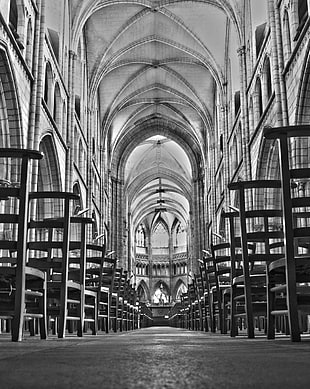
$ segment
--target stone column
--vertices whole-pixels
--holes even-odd
[[[134,272],[134,268],[132,258],[132,247],[131,249],[132,239],[131,229],[132,223],[131,218],[131,214],[132,213],[128,212],[127,217],[127,244],[126,249],[127,253],[126,258],[127,256],[128,268],[129,273],[131,276]]]
[[[281,69],[279,67],[278,54],[277,35],[276,30],[277,26],[276,25],[274,5],[274,0],[268,0],[268,16],[271,32],[271,49],[272,57],[271,55],[272,65],[272,69],[273,83],[275,94],[275,100],[277,120],[279,126],[281,126],[283,122],[282,117],[281,90],[280,83],[280,73]]]
[[[124,220],[123,197],[123,184],[118,178],[113,177],[111,178],[112,190],[111,198],[112,202],[111,223],[112,227],[111,232],[111,240],[112,250],[116,252],[116,257],[120,260],[119,264],[126,269],[128,265],[123,253],[127,250],[124,250],[124,235],[125,231],[124,226]]]
[[[172,266],[173,260],[174,248],[173,244],[172,231],[169,231],[169,285],[170,295],[168,296],[169,298],[169,304],[172,300],[172,296],[173,292],[172,288],[173,282],[172,283],[173,277],[173,264]]]
[[[216,192],[215,171],[215,151],[216,149],[214,141],[214,136],[212,140],[212,145],[211,143],[209,148],[210,154],[210,170],[211,171],[207,172],[206,177],[210,177],[211,182],[207,182],[207,188],[206,193],[208,200],[208,213],[210,214],[211,220],[208,220],[208,223],[214,226],[216,222],[216,214],[215,216],[216,208]],[[209,193],[209,187],[210,189],[210,199],[208,195]],[[210,244],[209,240],[207,243]],[[206,248],[205,246],[204,249]]]
[[[230,192],[228,188],[228,184],[230,180],[230,173],[229,169],[230,167],[229,148],[227,140],[228,140],[228,108],[226,102],[221,108],[221,115],[222,131],[224,135],[223,144],[223,167],[222,172],[223,174],[224,192],[226,203],[230,203]]]
[[[44,80],[44,53],[45,31],[45,0],[38,0],[38,13],[36,14],[34,43],[33,56],[33,74],[34,80],[32,86],[31,97],[29,109],[29,117],[28,140],[27,147],[30,149],[38,149],[40,136],[41,101],[43,96]]]
[[[66,158],[66,170],[65,191],[72,191],[73,179],[73,143],[72,141],[74,133],[75,113],[75,98],[74,87],[75,65],[76,59],[77,57],[75,51],[69,50],[69,83],[68,87],[69,93],[68,116],[67,125],[67,146],[68,148]]]
[[[149,272],[149,289],[150,297],[150,303],[152,303],[153,284],[153,264],[152,255],[151,236],[151,231],[148,227],[147,232],[147,246],[148,254]]]
[[[201,257],[202,243],[203,241],[202,234],[204,234],[204,225],[203,225],[205,218],[204,214],[203,199],[203,182],[202,177],[198,172],[198,177],[194,180],[193,187],[193,192],[192,215],[191,222],[193,223],[192,230],[192,234],[193,238],[192,243],[192,259],[191,270],[195,273],[198,268],[198,263],[197,259]]]
[[[94,119],[93,121],[94,111],[88,108],[86,112],[87,112],[87,139],[88,143],[87,164],[87,186],[88,190],[87,195],[87,207],[91,210],[93,209],[92,196],[93,191],[95,191],[95,188],[93,188],[93,171],[92,162],[93,158],[92,141],[92,134],[94,130],[93,127]],[[98,193],[95,194],[98,195]]]
[[[279,68],[278,70],[279,74],[280,88],[281,97],[282,113],[282,123],[285,127],[289,124],[288,119],[287,94],[285,80],[282,72],[284,68],[284,55],[283,51],[282,32],[282,26],[280,12],[279,7],[276,0],[274,1],[275,19],[275,25],[276,35],[278,54],[278,64]]]
[[[45,0],[38,0],[37,4],[38,12],[36,16],[33,58],[33,71],[34,81],[32,87],[30,104],[29,109],[29,121],[27,147],[38,151],[39,145],[41,129],[41,116],[42,102],[44,83],[44,53],[45,31]],[[31,191],[36,191],[38,182],[38,167],[39,161],[35,160],[32,163]],[[34,217],[36,205],[36,201],[31,201],[31,208],[29,211],[30,217]]]
[[[249,145],[250,134],[249,133],[249,120],[247,99],[246,90],[247,85],[246,62],[246,55],[245,46],[241,46],[238,50],[240,74],[240,105],[241,115],[242,145],[242,149],[244,165],[245,180],[251,180],[252,176],[251,167],[251,163]]]

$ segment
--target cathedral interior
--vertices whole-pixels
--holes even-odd
[[[230,341],[259,338],[276,347],[278,341],[303,345],[295,354],[286,353],[287,363],[302,351],[309,356],[310,300],[310,0],[0,0],[0,347],[22,364],[20,354],[10,340],[34,349],[46,339],[101,336],[103,346],[111,334],[140,333],[172,341],[182,331],[189,331],[202,349],[209,335],[221,350],[219,335]],[[185,377],[183,382],[147,384],[124,381],[119,386],[111,381],[108,387],[141,388],[188,388]],[[301,361],[286,382],[278,380],[279,387],[295,387],[299,370],[300,388],[305,387],[308,377]],[[213,384],[194,380],[194,387],[244,387],[236,382],[221,382],[214,378]],[[269,387],[263,381],[255,386],[243,372],[240,376],[249,387]],[[15,387],[11,377],[6,375],[4,388]],[[280,376],[285,364],[275,366]],[[251,365],[263,364],[263,355]],[[0,368],[2,378],[9,361]],[[28,386],[36,387],[28,376]]]

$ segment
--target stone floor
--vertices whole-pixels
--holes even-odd
[[[310,388],[310,338],[304,338],[301,343],[291,343],[288,338],[279,338],[274,341],[268,341],[263,337],[250,340],[240,337],[232,339],[225,335],[216,335],[165,327],[153,327],[132,332],[94,336],[88,335],[82,338],[70,337],[64,340],[52,339],[41,341],[37,338],[26,337],[22,343],[12,343],[7,335],[0,335],[0,389],[45,388],[65,388],[140,389],[190,388],[194,389],[223,388]]]

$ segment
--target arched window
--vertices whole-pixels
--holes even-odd
[[[263,105],[262,92],[261,81],[259,77],[258,76],[255,87],[256,103],[256,107],[255,107],[258,119],[259,120],[263,113]]]
[[[238,160],[239,162],[238,155],[238,145],[237,136],[235,135],[234,134],[233,141],[231,149],[231,163],[232,173],[234,173],[238,166]]]
[[[74,201],[74,214],[76,214],[80,211],[82,210],[82,203],[81,192],[79,184],[76,182],[73,186],[73,193],[79,196],[79,199],[75,200]]]
[[[217,197],[217,202],[220,202],[224,193],[224,178],[223,173],[221,168],[218,173],[216,181]]]
[[[59,129],[61,128],[62,112],[61,113],[62,106],[60,90],[58,82],[56,82],[54,90],[54,95],[53,114],[53,118],[56,124]]]
[[[169,243],[169,237],[168,232],[163,223],[161,222],[162,221],[158,222],[154,228],[152,235],[152,247],[168,247]]]
[[[182,225],[180,221],[176,226],[175,230],[174,231],[174,246],[180,250],[183,248],[185,252],[186,248],[186,240],[187,236],[186,235],[186,231],[183,225]]]
[[[290,27],[289,16],[287,10],[285,10],[283,20],[283,45],[284,59],[286,62],[289,58],[290,57],[292,48],[291,47],[291,40]]]
[[[18,21],[18,11],[17,7],[16,0],[11,0],[10,3],[9,23],[10,28],[12,32],[15,37],[18,37],[17,33]]]
[[[81,119],[81,104],[83,104],[82,98],[83,92],[83,84],[84,80],[83,77],[83,56],[82,43],[80,39],[78,46],[77,55],[77,57],[75,63],[75,92],[76,90],[75,99],[75,111],[77,116],[80,121]]]
[[[63,104],[62,111],[62,118],[61,133],[63,137],[64,140],[66,140],[66,135],[67,117],[67,111],[66,102],[64,99],[62,106]]]
[[[47,62],[45,71],[45,75],[44,94],[44,100],[50,111],[51,113],[52,111],[52,106],[53,102],[52,95],[52,86],[53,78],[51,66],[49,62]]]
[[[184,283],[182,283],[184,282],[180,283],[176,293],[176,297],[175,295],[176,300],[180,300],[181,298],[181,296],[182,294],[187,292],[187,289]]]
[[[93,210],[92,214],[92,218],[94,221],[94,223],[92,225],[92,238],[95,239],[99,236],[99,229],[98,220],[95,210]],[[104,235],[102,238],[104,239]]]
[[[26,57],[25,57],[27,65],[28,65],[30,69],[32,68],[33,52],[33,32],[31,18],[30,20],[29,18],[27,27],[26,46]]]
[[[84,173],[83,169],[84,161],[84,151],[82,143],[82,142],[81,138],[79,141],[78,150],[78,167],[80,171],[81,175],[82,174]]]
[[[269,57],[266,57],[264,64],[264,78],[266,91],[266,95],[268,102],[270,98],[272,93],[272,87],[271,70],[270,61]]]
[[[147,297],[144,289],[142,285],[141,284],[138,286],[137,293],[138,297],[140,302],[144,302],[147,301]]]
[[[298,11],[299,25],[302,26],[303,26],[308,16],[308,5],[307,0],[298,0]]]
[[[74,129],[74,136],[73,153],[73,160],[76,165],[78,165],[78,131],[76,126]]]
[[[254,118],[254,112],[253,99],[254,98],[250,97],[249,104],[249,118],[250,132],[253,133],[255,125]]]
[[[137,230],[136,237],[136,245],[139,247],[145,247],[145,234],[144,229],[142,225],[140,225]]]

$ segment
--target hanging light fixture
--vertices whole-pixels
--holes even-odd
[[[163,187],[162,189],[161,179],[159,176],[159,187],[157,191],[155,192],[159,193],[159,200],[157,200],[157,202],[159,205],[159,207],[155,208],[155,212],[163,212],[167,211],[167,209],[161,205],[166,201],[162,199],[162,194],[164,191]]]

